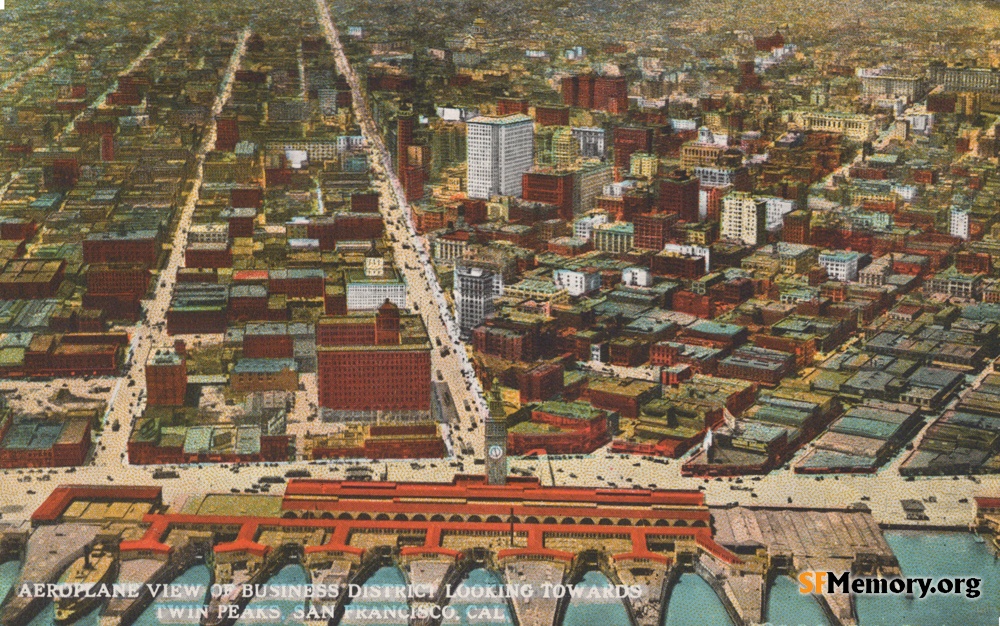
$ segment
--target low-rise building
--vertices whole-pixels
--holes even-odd
[[[825,250],[818,255],[817,261],[826,271],[829,278],[843,282],[853,282],[858,280],[859,263],[862,256],[857,252],[838,250]]]
[[[295,359],[285,358],[243,358],[236,362],[230,376],[230,386],[233,391],[242,392],[271,391],[275,390],[294,391],[298,390],[298,367]]]
[[[610,442],[612,434],[616,431],[617,417],[583,402],[563,402],[549,401],[527,407],[507,417],[508,429],[507,454],[521,455],[537,450],[543,450],[549,454],[568,454],[589,453]]]

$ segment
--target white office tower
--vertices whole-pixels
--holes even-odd
[[[955,237],[965,240],[969,240],[970,232],[969,210],[965,207],[959,206],[952,206],[950,210],[950,234]]]
[[[494,196],[522,196],[522,175],[533,166],[533,120],[522,113],[501,117],[478,116],[467,122],[468,197],[479,199],[489,199]]]
[[[483,323],[485,319],[493,313],[494,273],[489,269],[456,265],[454,272],[454,288],[453,292],[458,323],[462,337],[467,338],[471,336],[472,330]]]
[[[748,245],[760,245],[766,242],[766,219],[767,207],[765,201],[757,199],[745,192],[733,192],[723,198],[721,221],[721,234],[724,239],[740,241]]]

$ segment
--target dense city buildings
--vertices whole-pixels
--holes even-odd
[[[973,146],[971,129],[948,141],[939,123],[971,124],[984,111],[976,64],[849,59],[820,63],[798,41],[795,29],[738,26],[739,34],[706,36],[725,57],[724,78],[701,58],[653,51],[644,43],[567,46],[558,56],[529,45],[518,53],[538,64],[519,75],[491,51],[504,27],[479,21],[465,29],[446,29],[445,42],[458,68],[448,87],[418,77],[412,88],[375,91],[376,110],[390,113],[379,126],[386,135],[409,143],[410,129],[392,126],[392,110],[405,111],[422,97],[453,104],[423,110],[428,117],[466,125],[465,161],[427,180],[433,194],[412,205],[417,228],[433,242],[433,262],[482,386],[496,382],[519,398],[507,411],[506,424],[522,444],[545,447],[527,435],[547,419],[529,407],[547,402],[584,402],[620,415],[614,450],[673,455],[698,446],[707,431],[717,432],[716,449],[764,448],[765,456],[747,460],[746,467],[772,467],[822,430],[840,412],[854,409],[873,381],[850,375],[834,387],[829,362],[840,352],[973,368],[997,355],[964,343],[945,316],[964,315],[966,306],[1000,301],[988,257],[994,253],[987,180],[994,167],[987,152]],[[523,149],[519,184],[501,185],[502,129],[514,121],[534,130],[532,155]],[[885,399],[931,410],[950,389],[933,387],[907,371]],[[735,386],[719,405],[701,406],[690,397],[681,403],[665,390],[684,389],[696,380],[700,391],[709,379]],[[595,366],[635,384],[645,380],[663,389],[634,402],[592,371]],[[810,425],[805,433],[779,432],[781,410]],[[794,58],[810,67],[805,88],[783,73]],[[490,71],[510,81],[501,95],[489,95]],[[766,393],[814,407],[781,408]],[[936,346],[933,357],[917,358],[917,341]],[[1000,321],[991,310],[975,313],[976,325]],[[933,316],[938,326],[921,330],[902,327]],[[977,165],[957,167],[951,162],[973,151]],[[564,381],[556,386],[553,359],[561,359]],[[690,465],[714,473],[715,452],[707,464]],[[971,195],[942,184],[973,185]],[[805,387],[793,381],[816,367]],[[483,211],[464,208],[473,200],[484,203]],[[944,140],[944,153],[927,147]],[[710,44],[694,38],[693,51]],[[545,88],[527,77],[544,78]]]
[[[768,595],[788,571],[848,571],[885,582],[901,571],[881,528],[979,530],[983,539],[961,554],[969,565],[997,544],[1000,461],[1000,107],[995,6],[973,2],[815,3],[645,3],[393,3],[386,0],[291,0],[281,4],[14,0],[0,10],[0,379],[0,561],[12,565],[13,585],[94,578],[164,582],[202,560],[216,585],[264,585],[291,563],[317,584],[361,583],[382,566],[401,567],[407,582],[442,587],[484,567],[511,584],[608,581],[653,592],[586,609],[610,623],[661,624],[690,593],[671,594],[691,571],[708,581],[723,605],[715,616],[702,601],[696,615],[703,623],[788,621]],[[50,603],[12,593],[0,603],[0,623],[74,622],[65,598]],[[584,605],[536,596],[497,604],[511,624],[556,624]],[[982,577],[984,593],[940,612],[963,625],[994,618],[994,567],[981,571],[929,570],[920,575]],[[145,623],[160,605],[146,595],[86,605],[101,623]],[[877,623],[861,593],[814,595],[830,623]],[[928,622],[919,599],[885,612],[880,621]],[[341,596],[307,604],[343,616],[362,605]],[[250,598],[213,598],[206,608],[249,604]],[[197,618],[208,625],[253,620],[220,617]]]

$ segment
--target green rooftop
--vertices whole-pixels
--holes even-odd
[[[588,403],[580,402],[571,402],[549,401],[540,403],[535,409],[536,411],[548,413],[555,415],[588,421],[598,417],[604,415],[604,411],[595,408]]]

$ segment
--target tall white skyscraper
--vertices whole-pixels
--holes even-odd
[[[488,199],[495,195],[521,196],[522,192],[522,175],[530,169],[533,163],[533,120],[522,113],[501,117],[476,117],[467,122],[468,197],[479,199]]]

